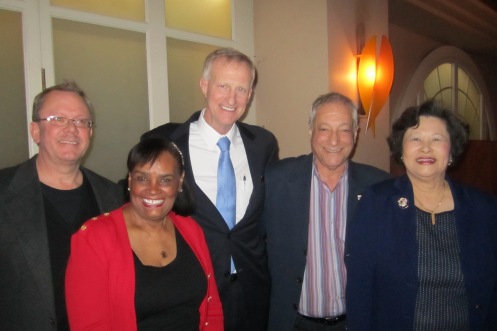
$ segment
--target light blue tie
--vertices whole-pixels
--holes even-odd
[[[217,189],[216,206],[230,230],[235,226],[236,220],[236,182],[234,170],[230,157],[230,141],[226,136],[219,139],[217,144],[221,151],[218,165],[217,184]],[[235,272],[235,267],[232,257],[231,260],[231,273]]]
[[[216,206],[230,229],[234,228],[236,215],[236,183],[234,169],[231,161],[229,152],[230,148],[230,141],[226,136],[219,139],[217,144],[221,151],[218,165],[217,186]]]

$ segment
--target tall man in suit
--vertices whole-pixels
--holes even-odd
[[[317,98],[313,103],[309,121],[309,128],[312,153],[295,158],[287,158],[271,165],[266,172],[266,184],[265,207],[262,219],[266,230],[268,260],[272,284],[268,331],[306,330],[345,330],[346,317],[345,296],[346,273],[344,259],[346,224],[352,219],[356,205],[365,187],[389,177],[387,173],[370,166],[356,163],[349,160],[355,145],[358,130],[357,109],[350,99],[338,93],[328,93]]]
[[[66,313],[64,293],[64,280],[66,264],[69,256],[71,236],[83,222],[92,217],[117,208],[122,202],[122,189],[116,184],[81,166],[81,161],[89,146],[93,128],[93,112],[91,103],[82,90],[74,83],[67,82],[47,89],[37,95],[34,101],[30,135],[39,148],[39,153],[30,159],[16,166],[0,170],[0,330],[18,331],[54,331],[69,330]]]
[[[215,50],[206,57],[200,85],[206,101],[205,108],[195,114],[186,122],[177,127],[167,123],[145,134],[141,137],[168,137],[175,141],[184,154],[187,180],[192,184],[196,202],[196,211],[192,216],[202,227],[209,247],[223,308],[226,330],[266,331],[269,299],[269,280],[265,247],[260,231],[259,220],[264,200],[264,172],[267,165],[277,158],[277,145],[275,137],[263,128],[238,122],[245,111],[251,97],[255,73],[255,68],[251,60],[244,54],[229,48]],[[230,141],[229,152],[234,172],[233,182],[237,184],[231,195],[233,213],[236,208],[236,215],[231,226],[219,204],[218,179],[224,175],[218,176],[218,163],[222,154],[217,144],[225,136]]]

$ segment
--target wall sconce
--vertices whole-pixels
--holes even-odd
[[[386,36],[382,36],[379,54],[377,54],[376,36],[372,36],[365,45],[360,55],[359,63],[357,73],[357,82],[360,99],[366,114],[367,118],[366,128],[365,133],[371,126],[374,136],[375,132],[375,119],[385,104],[389,95],[393,81],[394,69],[393,55],[391,46]]]

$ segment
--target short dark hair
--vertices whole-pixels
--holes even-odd
[[[86,94],[79,86],[76,82],[72,81],[65,81],[62,83],[48,88],[39,93],[34,99],[32,109],[32,121],[37,123],[40,119],[39,113],[43,105],[46,97],[50,92],[55,91],[71,92],[80,96],[85,104],[89,112],[91,120],[94,120],[94,109],[92,104]]]
[[[141,141],[130,150],[127,160],[127,167],[129,174],[138,166],[153,163],[164,153],[168,153],[172,155],[176,162],[180,174],[183,174],[185,170],[183,155],[175,143],[167,139],[157,138],[149,138]],[[178,193],[172,209],[176,213],[183,216],[187,216],[192,214],[195,208],[195,202],[192,193],[186,180],[184,177],[182,188]]]
[[[410,107],[405,110],[397,120],[393,123],[391,132],[387,140],[392,157],[400,164],[402,164],[402,147],[404,135],[409,128],[415,128],[419,126],[421,116],[440,118],[446,124],[450,139],[450,155],[452,159],[452,164],[455,164],[463,153],[468,142],[469,136],[469,125],[458,115],[454,112],[445,108],[435,100],[430,99],[418,106]]]

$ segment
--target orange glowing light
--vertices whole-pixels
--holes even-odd
[[[393,55],[391,46],[387,38],[383,35],[378,56],[376,50],[376,36],[372,36],[366,44],[360,56],[357,81],[360,98],[367,117],[366,132],[370,126],[375,134],[375,119],[383,107],[387,100],[392,86],[394,70]]]

